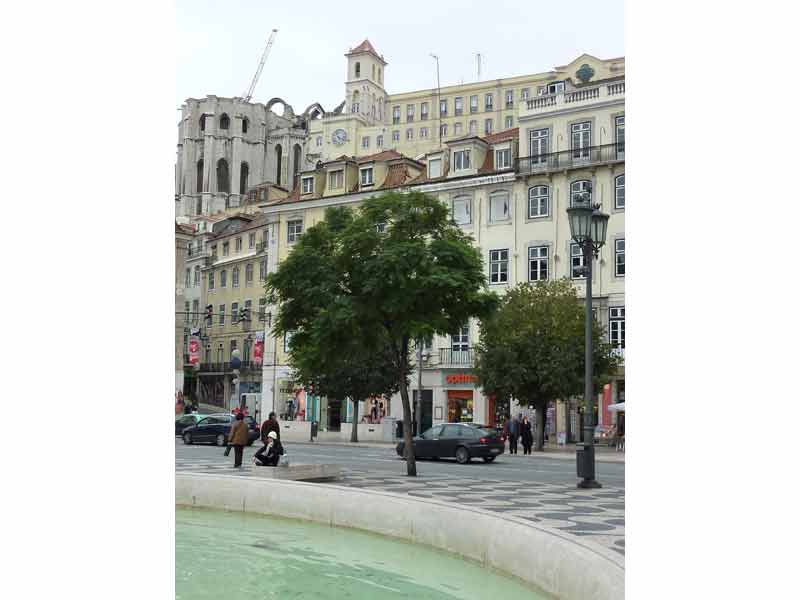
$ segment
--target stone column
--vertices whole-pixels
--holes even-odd
[[[203,204],[203,213],[208,214],[213,213],[215,209],[214,202],[214,192],[216,189],[216,178],[214,148],[214,138],[211,132],[214,126],[214,116],[207,113],[205,125],[203,161],[203,188],[202,192]]]
[[[232,151],[230,164],[231,202],[231,206],[242,206],[242,200],[239,193],[241,166],[242,143],[241,126],[242,119],[238,114],[234,119],[234,132],[232,136]]]

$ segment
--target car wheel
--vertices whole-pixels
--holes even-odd
[[[182,435],[184,444],[189,445],[190,445],[194,442],[192,442],[191,434],[187,432]]]
[[[494,461],[496,457],[494,456],[486,456],[488,457],[483,457],[484,462],[489,463],[493,462]]]
[[[216,438],[215,442],[217,446],[224,446],[225,444],[225,436],[224,434],[220,434],[216,436]]]
[[[459,464],[467,464],[470,460],[468,449],[462,446],[456,449],[456,459]]]

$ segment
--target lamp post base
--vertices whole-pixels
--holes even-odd
[[[577,487],[583,489],[587,489],[602,488],[602,485],[597,481],[593,479],[585,479],[577,483]]]

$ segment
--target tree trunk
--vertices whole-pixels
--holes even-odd
[[[534,450],[537,451],[543,451],[546,414],[546,405],[539,405],[535,407],[536,417],[536,432]]]
[[[403,429],[404,445],[408,476],[416,476],[416,465],[411,432],[411,409],[408,392],[407,381],[405,375],[408,358],[408,338],[404,337],[402,341],[401,356],[399,357],[400,375],[400,391],[403,408]]]
[[[355,399],[353,401],[353,414],[351,436],[350,443],[357,443],[358,441],[357,435],[358,415],[359,400]]]

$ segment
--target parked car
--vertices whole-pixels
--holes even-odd
[[[474,427],[480,429],[484,429],[491,432],[494,432],[500,437],[501,441],[505,442],[505,437],[503,433],[503,428],[494,426],[472,423],[462,423],[465,425]]]
[[[177,415],[175,423],[175,436],[181,436],[185,428],[196,425],[197,423],[208,415],[196,413],[185,415]]]
[[[434,426],[412,440],[415,456],[421,458],[430,458],[434,459],[455,457],[460,464],[468,463],[472,458],[480,457],[486,462],[492,462],[496,457],[504,452],[505,444],[496,430],[489,430],[476,427],[472,424],[460,423],[446,423]],[[399,456],[403,458],[405,451],[405,442],[401,441],[397,446],[396,451]]]
[[[183,431],[182,436],[184,443],[188,445],[196,443],[209,443],[221,446],[226,445],[231,428],[235,420],[235,416],[230,414],[213,414],[207,416],[199,421],[196,425],[187,427]],[[247,415],[244,420],[247,424],[249,437],[248,445],[252,445],[255,440],[259,439],[260,435],[258,425],[253,417]]]
[[[602,445],[613,446],[616,442],[616,428],[608,425],[598,425],[595,427],[594,438],[594,443],[597,445]]]

